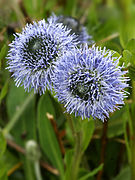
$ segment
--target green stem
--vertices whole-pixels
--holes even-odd
[[[26,109],[28,105],[34,97],[33,91],[26,99],[22,105],[19,109],[18,112],[17,110],[13,117],[9,122],[6,127],[5,127],[3,131],[5,135],[9,133],[10,131],[14,126],[17,122],[24,111]]]
[[[111,40],[117,38],[119,35],[119,33],[115,33],[111,35],[97,42],[96,41],[96,45],[99,45]]]
[[[132,89],[133,87],[132,92],[133,103],[131,107],[131,113],[132,127],[131,142],[131,158],[132,156],[131,161],[131,172],[132,180],[135,180],[135,118],[134,120],[135,112],[135,81],[132,82]]]
[[[127,127],[127,122],[125,118],[124,120],[123,126],[124,130],[124,137],[127,151],[128,158],[128,162],[131,163],[131,155],[130,146],[128,138]],[[132,125],[131,124],[131,119],[129,111],[129,106],[127,103],[126,107],[128,115],[128,120],[130,131],[131,132]]]
[[[37,180],[42,180],[41,171],[40,173],[40,168],[39,161],[35,161],[34,164],[36,177]]]
[[[135,103],[135,81],[132,81],[132,98]]]
[[[68,123],[69,123],[70,128],[72,132],[73,137],[75,137],[76,132],[75,131],[74,127],[73,120],[70,115],[71,114],[68,114],[66,113]]]
[[[77,132],[76,128],[75,127],[74,120],[73,118],[72,120],[70,115],[68,115],[68,122],[72,132],[72,134],[75,140],[75,143],[74,152],[71,164],[70,173],[70,179],[75,180],[77,180],[77,177],[80,163],[82,155],[81,137],[82,137],[81,131]]]
[[[71,167],[71,179],[73,180],[77,180],[78,178],[77,177],[80,163],[82,155],[81,146],[81,132],[77,132],[79,133],[76,133],[76,141],[74,154]]]
[[[132,140],[131,149],[131,153],[132,157],[131,164],[131,174],[132,180],[135,180],[135,141],[134,144]]]

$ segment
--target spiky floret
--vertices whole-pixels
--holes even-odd
[[[41,94],[45,92],[46,88],[51,89],[52,85],[51,77],[53,73],[54,66],[54,62],[58,60],[62,53],[68,50],[69,51],[77,44],[75,41],[75,37],[76,36],[68,34],[70,33],[63,25],[59,23],[55,23],[50,19],[47,24],[44,19],[38,22],[33,22],[33,24],[27,24],[25,28],[23,29],[21,33],[17,33],[14,35],[15,37],[14,41],[10,44],[10,48],[7,59],[8,59],[8,68],[11,73],[12,71],[16,84],[16,86],[23,86],[24,84],[24,89],[29,91],[33,88],[34,88],[34,92],[38,92]]]
[[[93,39],[92,41],[92,36],[88,34],[86,27],[85,27],[75,18],[68,16],[63,16],[65,15],[56,16],[53,12],[52,15],[47,19],[50,20],[50,19],[54,22],[59,23],[63,23],[63,24],[66,28],[67,30],[71,30],[70,33],[70,34],[74,34],[77,36],[77,40],[81,46],[82,43],[83,44],[88,43],[86,44],[90,44],[89,45],[94,43]]]
[[[82,49],[75,49],[71,52],[67,52],[67,54],[64,54],[58,64],[56,61],[55,77],[53,77],[54,87],[57,96],[59,101],[65,105],[67,112],[71,113],[74,112],[76,117],[78,115],[84,118],[89,118],[92,116],[94,119],[97,118],[101,119],[103,122],[108,116],[109,118],[109,113],[114,111],[114,110],[119,108],[124,102],[123,100],[127,93],[124,89],[129,85],[125,82],[129,80],[129,79],[123,76],[127,71],[122,71],[122,67],[118,66],[119,58],[112,57],[111,51],[104,49],[102,50],[98,47],[93,46],[92,48],[88,49],[88,46],[86,46]]]

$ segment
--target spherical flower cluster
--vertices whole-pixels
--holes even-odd
[[[88,118],[92,117],[101,119],[103,121],[110,115],[108,114],[123,105],[127,92],[123,89],[129,86],[126,82],[130,79],[125,77],[126,71],[122,71],[122,67],[118,66],[119,58],[113,57],[111,51],[97,47],[88,48],[88,45],[80,47],[77,45],[85,43],[90,44],[90,37],[87,33],[85,28],[74,18],[62,16],[55,16],[54,14],[46,20],[48,21],[42,20],[38,22],[33,22],[33,24],[27,24],[20,34],[16,32],[14,41],[9,45],[10,49],[8,55],[8,68],[15,80],[17,86],[24,86],[24,89],[29,91],[33,88],[36,93],[44,94],[46,89],[52,89],[53,86],[59,101],[63,103],[68,113],[75,113],[75,116],[81,116],[82,118]]]
[[[120,105],[124,104],[123,100],[126,95],[126,91],[123,89],[129,85],[125,82],[129,80],[129,79],[123,76],[127,71],[122,71],[122,67],[118,66],[119,58],[112,57],[111,51],[107,51],[104,47],[103,51],[99,48],[94,46],[89,49],[87,45],[82,49],[75,49],[71,52],[67,52],[67,54],[63,54],[58,64],[56,61],[55,77],[53,77],[54,87],[57,96],[59,101],[65,105],[67,112],[72,113],[74,112],[75,114],[80,116],[83,118],[89,118],[92,116],[94,119],[97,118],[101,119],[103,122],[108,116],[109,118],[109,113],[114,111],[115,109],[119,109]]]
[[[91,44],[95,42],[92,40],[92,36],[88,35],[88,33],[86,27],[85,27],[75,18],[69,16],[65,16],[63,15],[57,16],[53,13],[48,19],[49,20],[51,19],[52,21],[57,23],[61,23],[65,26],[67,30],[71,30],[70,33],[71,34],[75,34],[77,36],[77,40],[79,43],[80,44],[84,44],[86,43],[90,45]]]
[[[21,33],[16,33],[15,35],[15,39],[10,45],[9,44],[10,48],[8,55],[8,67],[9,71],[13,73],[12,76],[14,77],[16,84],[16,86],[24,85],[24,89],[29,91],[33,88],[34,88],[34,92],[38,92],[41,94],[45,92],[46,88],[51,89],[52,86],[51,77],[53,73],[54,66],[54,62],[58,60],[62,53],[66,51],[70,51],[77,43],[76,41],[75,43],[75,36],[73,35],[69,35],[70,31],[65,28],[61,23],[53,23],[52,19],[50,19],[47,24],[44,19],[38,22],[33,22],[33,24],[27,24],[25,28],[23,29]]]

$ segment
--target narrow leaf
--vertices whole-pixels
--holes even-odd
[[[128,167],[123,168],[118,175],[114,178],[112,179],[115,180],[131,180],[131,170],[129,166],[126,166]]]
[[[29,94],[25,92],[23,87],[21,87],[17,88],[14,84],[14,82],[10,85],[9,92],[7,98],[7,109],[9,118],[9,122],[5,128],[5,132],[11,130],[11,132],[14,136],[15,140],[19,145],[24,146],[25,142],[30,139],[36,139],[36,135],[35,108],[35,97],[33,93],[32,92]]]
[[[8,45],[4,44],[0,52],[0,60],[6,55],[7,47],[7,46]]]
[[[84,152],[88,146],[92,137],[95,127],[94,125],[94,121],[93,120],[89,120],[89,122],[86,118],[86,120],[83,120],[82,123],[83,139],[82,146],[82,151]]]
[[[4,136],[1,130],[0,131],[0,158],[2,156],[6,149],[6,141]]]
[[[50,161],[55,167],[59,169],[62,178],[64,171],[63,163],[62,161],[62,157],[59,146],[57,139],[50,121],[49,120],[46,115],[46,113],[50,113],[51,114],[55,117],[55,113],[53,105],[51,101],[51,98],[49,97],[49,93],[47,93],[41,97],[38,106],[38,127],[40,143],[41,143],[41,147],[46,155]]]
[[[8,90],[8,80],[7,80],[4,85],[0,93],[0,105],[2,100],[6,95]]]
[[[89,173],[80,178],[79,180],[88,180],[88,178],[93,176],[99,172],[101,169],[102,171],[103,165],[102,163],[101,165],[100,165],[92,171]]]
[[[5,56],[7,51],[7,47],[6,44],[4,44],[0,52],[0,69],[1,71],[2,60]]]

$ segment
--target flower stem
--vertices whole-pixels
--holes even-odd
[[[132,140],[131,149],[132,160],[131,161],[131,174],[132,180],[135,180],[135,155],[134,157],[135,151],[135,142],[132,141],[135,141],[135,140]]]
[[[135,180],[135,121],[134,117],[135,113],[135,81],[133,81],[132,84],[132,89],[133,87],[132,92],[132,96],[134,104],[133,102],[131,109],[131,113],[132,127],[131,142],[131,158],[132,156],[131,161],[131,174],[132,180]]]
[[[76,133],[76,140],[75,149],[72,161],[71,170],[71,179],[73,180],[77,180],[77,177],[80,163],[82,155],[81,148],[81,132],[77,132],[79,133]]]
[[[100,164],[104,164],[105,160],[106,147],[107,143],[107,137],[108,123],[108,119],[104,122],[103,127],[103,131],[101,141],[101,153],[100,160]],[[95,180],[101,180],[102,178],[103,173],[104,169],[103,168],[98,172],[97,177],[97,179]]]
[[[73,121],[70,115],[66,113],[68,123],[69,123],[70,128],[72,132],[73,137],[75,137],[75,133],[76,135],[75,131]]]
[[[71,118],[68,114],[68,122],[72,132],[73,137],[74,135],[75,143],[74,152],[71,164],[70,173],[70,178],[73,180],[77,180],[77,177],[80,163],[82,155],[81,140],[82,135],[81,130],[78,132],[76,132],[76,130],[74,126],[74,122],[72,121],[75,119],[71,119]]]
[[[26,99],[22,105],[19,109],[18,112],[17,110],[13,117],[9,122],[6,127],[5,127],[3,131],[5,135],[9,133],[10,131],[14,126],[19,119],[19,118],[27,107],[28,105],[34,97],[33,91]]]
[[[35,171],[36,177],[37,180],[42,180],[41,171],[40,173],[40,168],[39,161],[35,161],[34,164]]]

